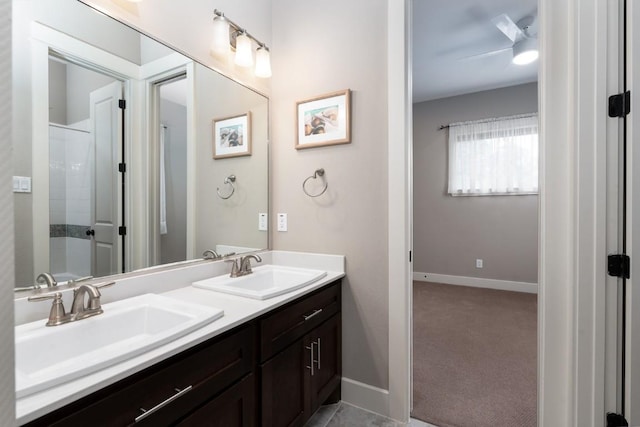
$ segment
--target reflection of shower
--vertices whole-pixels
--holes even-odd
[[[91,134],[87,131],[90,122],[86,120],[69,126],[50,124],[49,129],[50,186],[49,191],[50,206],[49,210],[50,238],[50,268],[57,281],[61,281],[91,275],[91,241],[86,233],[90,226],[91,203],[92,161],[93,154]]]

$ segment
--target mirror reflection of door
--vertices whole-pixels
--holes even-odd
[[[123,93],[123,82],[91,69],[51,56],[50,61],[49,83],[50,159],[50,268],[56,279],[60,281],[92,275],[97,276],[113,274],[119,272],[119,241],[118,230],[120,203],[119,185],[122,181],[118,169],[122,139],[122,117],[118,103]]]
[[[158,107],[159,117],[158,166],[159,182],[158,189],[159,251],[159,263],[163,264],[185,260],[187,256],[187,108],[187,96],[186,75],[181,75],[156,85],[159,103]]]

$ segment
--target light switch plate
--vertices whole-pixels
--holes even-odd
[[[13,176],[13,191],[17,193],[31,193],[31,177]]]
[[[261,231],[267,231],[268,229],[268,214],[266,213],[259,213],[259,217],[258,230]]]
[[[277,227],[278,231],[284,231],[286,232],[288,228],[287,218],[287,214],[285,213],[278,213],[277,216]]]

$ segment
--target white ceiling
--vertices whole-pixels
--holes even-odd
[[[413,0],[413,103],[537,81],[537,73],[538,61],[522,67],[511,63],[512,53],[510,49],[496,54],[477,57],[471,56],[511,47],[512,43],[490,20],[497,16],[505,13],[515,22],[526,16],[537,16],[537,0]],[[537,18],[530,30],[530,34],[538,34]]]

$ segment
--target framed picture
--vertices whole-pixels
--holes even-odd
[[[350,143],[350,89],[323,95],[315,98],[297,102],[296,149],[300,149],[331,145]]]
[[[245,114],[231,117],[220,118],[213,120],[213,158],[218,159],[251,155],[250,115],[250,111]]]

